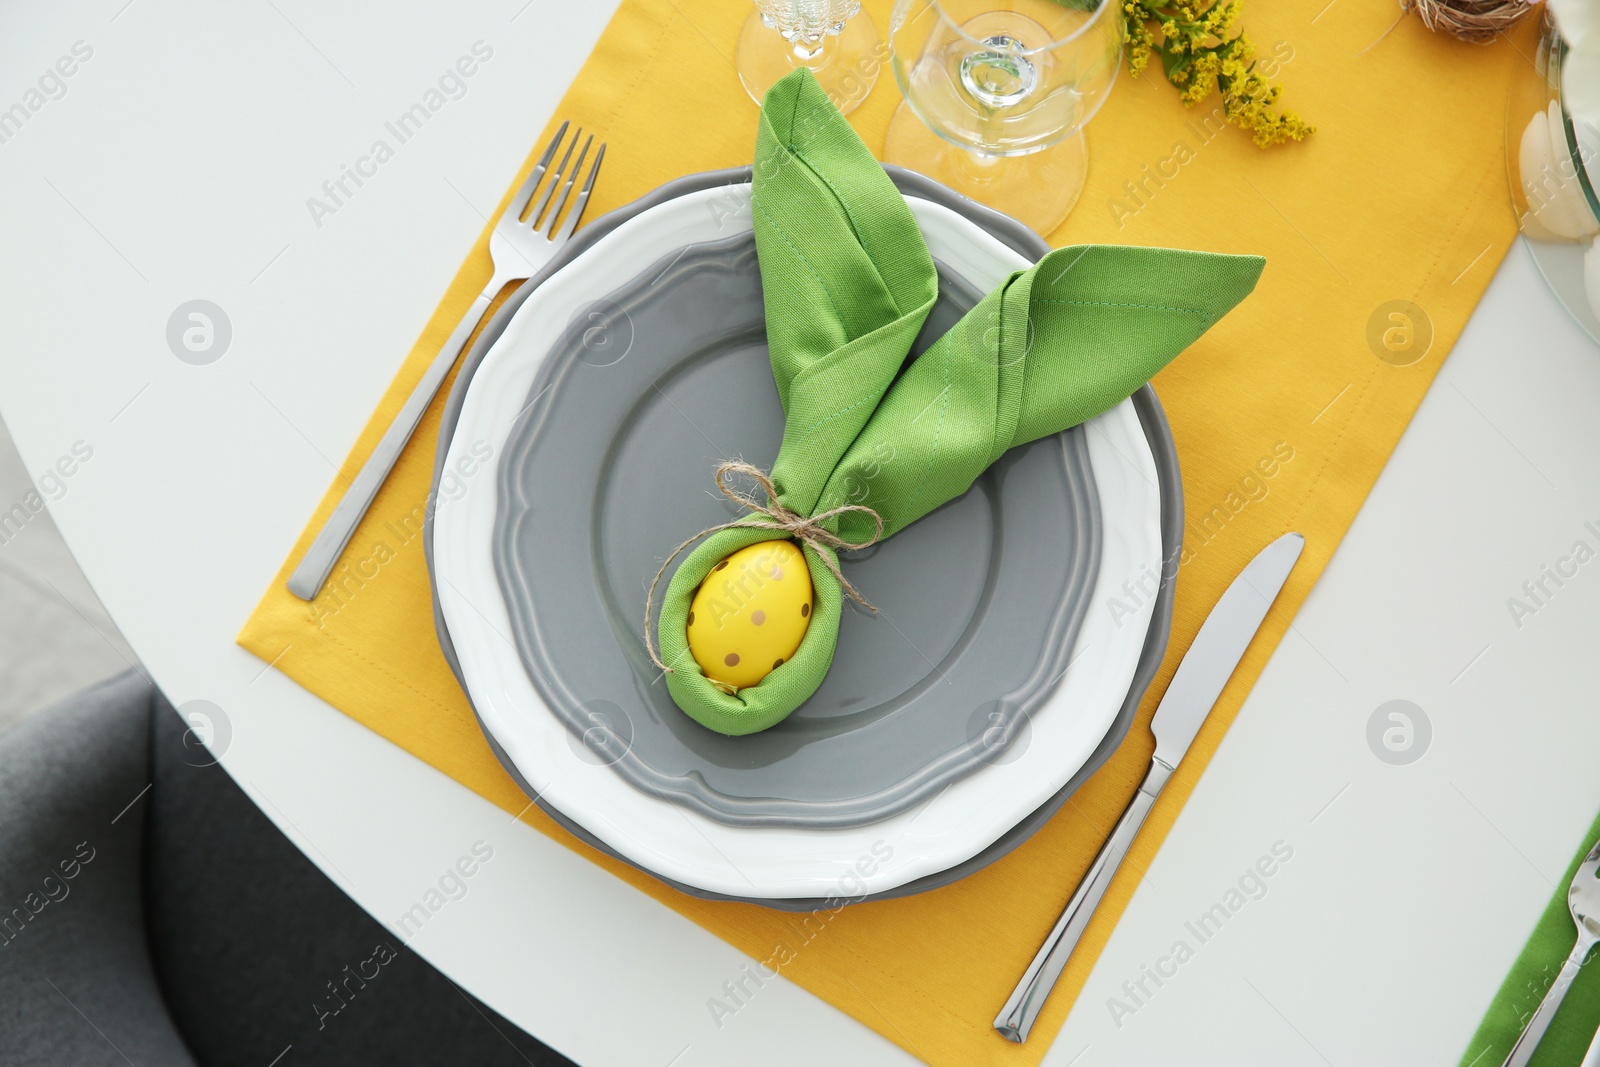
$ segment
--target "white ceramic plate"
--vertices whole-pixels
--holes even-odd
[[[666,878],[713,893],[771,899],[883,892],[968,860],[1056,793],[1086,761],[1117,715],[1134,675],[1152,613],[1114,618],[1110,600],[1125,597],[1124,582],[1151,584],[1161,568],[1160,502],[1155,460],[1130,400],[1089,423],[1086,435],[1106,529],[1092,607],[1079,634],[1069,667],[1052,696],[998,761],[971,774],[920,807],[867,826],[837,829],[732,826],[708,819],[676,804],[644,795],[594,758],[541,702],[516,652],[492,557],[498,447],[523,408],[539,363],[578,311],[625,279],[689,243],[723,239],[750,228],[748,186],[730,186],[683,195],[645,210],[600,239],[531,294],[482,361],[466,393],[444,469],[476,468],[470,492],[440,502],[433,523],[433,547],[439,603],[471,697],[483,724],[538,795],[627,859]],[[907,197],[935,260],[983,291],[1028,262],[976,225],[940,204]]]

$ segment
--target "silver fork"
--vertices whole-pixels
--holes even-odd
[[[585,141],[574,166],[567,168],[583,130],[575,131],[552,178],[530,210],[528,206],[564,138],[569,124],[564,121],[538,162],[495,225],[489,244],[494,276],[462,318],[336,506],[286,584],[291,594],[309,602],[318,594],[441,385],[500,289],[509,283],[525,281],[546,264],[573,233],[583,213],[607,146],[602,142],[574,203],[559,231],[553,230],[592,146],[592,133]],[[544,211],[558,186],[561,192],[546,215]]]
[[[1504,1062],[1504,1067],[1526,1067],[1589,953],[1600,938],[1600,844],[1596,844],[1579,867],[1568,890],[1569,910],[1578,931],[1575,946],[1532,1017]]]

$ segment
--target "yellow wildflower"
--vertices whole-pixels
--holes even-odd
[[[1254,48],[1242,32],[1235,32],[1242,9],[1242,0],[1123,0],[1122,9],[1125,23],[1130,72],[1136,76],[1146,69],[1153,55],[1159,55],[1167,81],[1180,90],[1180,99],[1190,107],[1218,91],[1222,96],[1224,112],[1229,123],[1251,132],[1255,143],[1262,148],[1303,139],[1315,130],[1290,111],[1273,110],[1280,90],[1255,70]]]

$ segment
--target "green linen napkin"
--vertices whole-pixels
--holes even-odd
[[[1503,1062],[1573,948],[1576,932],[1567,903],[1567,891],[1581,862],[1600,839],[1600,816],[1589,830],[1500,989],[1460,1061],[1462,1067],[1496,1067]],[[1600,1021],[1600,952],[1595,953],[1580,970],[1531,1061],[1531,1067],[1574,1067],[1581,1062]]]
[[[786,415],[782,443],[771,473],[779,504],[804,516],[849,504],[873,508],[887,537],[958,495],[1007,449],[1075,426],[1123,401],[1251,291],[1265,262],[1258,257],[1104,246],[1063,247],[1007,279],[907,368],[908,351],[937,295],[937,275],[923,238],[899,191],[809,73],[802,68],[778,82],[764,99],[756,146],[752,206],[774,380]],[[670,693],[685,713],[717,732],[738,736],[770,728],[800,706],[820,685],[833,659],[843,598],[830,548],[802,544],[816,597],[809,627],[796,653],[755,685],[728,694],[706,679],[687,648],[686,619],[693,594],[713,567],[732,552],[759,541],[788,536],[785,531],[743,527],[715,531],[683,559],[663,596],[657,633]],[[873,516],[857,511],[839,515],[822,524],[849,542],[865,542],[875,531]]]

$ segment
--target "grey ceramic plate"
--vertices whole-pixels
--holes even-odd
[[[1083,427],[1010,451],[966,493],[877,547],[844,557],[849,578],[880,607],[876,615],[846,608],[833,665],[819,690],[785,722],[758,734],[731,738],[701,727],[675,707],[640,638],[646,585],[674,544],[739,515],[723,497],[710,491],[715,464],[734,455],[767,469],[777,455],[784,420],[770,368],[754,236],[746,234],[680,249],[597,301],[552,347],[529,388],[527,406],[501,449],[493,556],[516,647],[542,700],[579,738],[596,722],[625,723],[630,742],[611,768],[642,791],[734,825],[837,827],[876,822],[908,809],[1003,755],[994,738],[1014,739],[1064,673],[1099,573],[1102,521]],[[983,296],[955,275],[941,271],[941,297],[912,351],[918,353],[943,334]]]
[[[999,859],[1037,830],[1104,761],[1123,739],[1143,694],[1161,661],[1170,624],[1173,566],[1163,567],[1163,579],[1133,684],[1112,725],[1091,757],[1050,800],[1003,833],[997,840],[969,860],[868,899],[899,897],[948,884]],[[749,180],[749,167],[685,177],[587,226],[542,273],[511,298],[488,326],[466,359],[446,407],[440,438],[439,461],[444,458],[474,371],[532,289],[612,228],[646,208],[685,193]],[[1181,544],[1182,513],[1181,486],[1172,439],[1152,390],[1146,387],[1134,396],[1134,403],[1155,457],[1161,484],[1163,558],[1175,561]],[[945,205],[979,224],[1008,246],[1030,259],[1041,257],[1049,247],[1019,223],[966,200],[921,176],[887,167],[901,191]],[[668,884],[693,895],[721,899],[740,899],[786,910],[805,911],[838,903],[832,900],[801,898],[778,900],[719,896],[668,880]],[[560,824],[589,845],[615,855],[587,831],[542,799],[541,807]],[[459,666],[436,599],[435,617],[442,650],[460,678]],[[490,735],[489,743],[513,777],[539,800]],[[432,529],[424,537],[431,564]],[[436,465],[435,489],[441,473]]]

